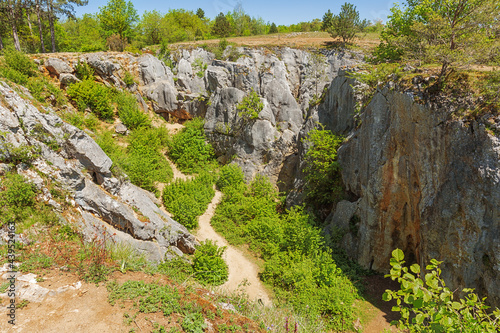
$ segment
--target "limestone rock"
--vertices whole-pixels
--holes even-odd
[[[60,77],[61,74],[66,73],[70,74],[74,71],[73,70],[66,62],[58,58],[48,58],[45,62],[45,67],[49,72],[52,76]]]

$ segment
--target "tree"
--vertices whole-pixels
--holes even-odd
[[[321,30],[324,31],[328,31],[331,29],[332,25],[333,17],[333,13],[332,13],[329,8],[328,12],[325,13],[322,20],[322,25]]]
[[[359,13],[354,5],[349,3],[344,3],[341,8],[340,13],[332,17],[331,25],[328,31],[333,38],[337,38],[338,37],[342,38],[343,42],[346,43],[350,41],[355,37],[356,33],[362,30],[363,26],[367,26],[366,20],[362,21],[359,18]]]
[[[273,22],[270,27],[269,31],[269,35],[270,34],[278,33],[278,30],[276,24]]]
[[[226,17],[222,12],[220,12],[215,19],[215,22],[212,28],[212,34],[216,36],[224,38],[224,37],[228,37],[230,34],[231,27],[229,22]]]
[[[150,12],[149,11],[145,11],[139,24],[140,30],[145,38],[145,42],[149,45],[154,44],[159,44],[161,41],[160,30],[161,14],[155,10]]]
[[[88,1],[86,0],[56,0],[58,1],[50,0],[46,0],[46,8],[48,15],[50,29],[52,52],[56,52],[55,31],[54,24],[57,19],[57,15],[61,15],[72,18],[76,18],[74,17],[75,12],[74,5],[81,6],[87,5]]]
[[[418,60],[425,63],[437,62],[441,64],[441,70],[439,76],[438,84],[442,84],[446,77],[457,67],[472,63],[483,55],[481,50],[487,48],[494,38],[494,32],[499,26],[500,4],[495,0],[450,0],[436,1],[424,0],[420,1],[408,0],[406,5],[402,9],[396,4],[391,10],[392,14],[381,36],[382,42],[378,50],[379,54],[391,55],[395,58],[399,56],[411,60]]]
[[[131,1],[126,2],[125,0],[110,0],[105,7],[99,7],[99,11],[98,16],[102,27],[108,37],[114,34],[119,35],[124,41],[129,41],[133,34],[134,25],[138,20],[138,15]]]
[[[196,14],[200,19],[204,19],[205,17],[205,12],[202,10],[204,9],[198,8],[196,12]]]

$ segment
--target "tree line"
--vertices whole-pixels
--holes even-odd
[[[280,33],[321,31],[323,23],[320,19],[289,25],[277,25],[272,22],[266,22],[260,17],[252,17],[245,12],[241,5],[236,6],[234,10],[226,13],[220,13],[213,19],[206,17],[203,8],[193,11],[182,9],[170,9],[166,14],[156,10],[146,11],[140,17],[130,0],[110,0],[95,13],[85,14],[80,17],[75,17],[75,6],[85,6],[89,0],[0,0],[0,50],[7,46],[30,53],[45,52],[86,52],[110,50],[122,51],[126,49],[135,50],[150,45],[236,36],[244,36]]]

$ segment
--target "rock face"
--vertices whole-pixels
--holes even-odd
[[[114,178],[110,170],[112,162],[93,139],[84,132],[62,121],[55,113],[48,109],[48,113],[42,113],[33,105],[22,98],[5,83],[0,81],[0,92],[3,102],[0,106],[0,151],[2,160],[10,160],[15,147],[36,148],[40,154],[32,163],[33,169],[21,163],[17,165],[17,171],[36,185],[43,194],[42,198],[57,209],[61,206],[53,200],[41,175],[61,184],[70,194],[66,201],[76,204],[74,217],[82,232],[90,242],[102,238],[109,241],[126,243],[147,256],[150,260],[161,261],[172,253],[193,253],[196,242],[194,237],[181,225],[167,216],[156,204],[157,200],[149,193],[131,184],[127,181]]]
[[[364,267],[384,272],[388,270],[392,250],[399,247],[404,251],[408,262],[415,262],[424,267],[432,257],[442,261],[443,277],[452,290],[456,288],[473,287],[495,305],[500,305],[500,210],[498,204],[500,197],[500,140],[486,132],[484,125],[474,122],[468,125],[450,118],[448,110],[437,110],[415,103],[410,95],[384,89],[376,94],[361,116],[361,124],[348,138],[346,142],[339,150],[339,161],[346,190],[359,199],[352,202],[340,202],[328,221],[345,232],[342,243],[347,252]],[[331,109],[337,119],[347,118],[348,100]]]

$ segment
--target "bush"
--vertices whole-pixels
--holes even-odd
[[[124,83],[128,86],[132,86],[135,82],[134,78],[129,71],[125,71],[124,80],[123,78]]]
[[[85,79],[80,82],[74,83],[67,88],[67,94],[76,104],[78,109],[83,112],[88,106],[100,119],[109,120],[113,118],[113,109],[110,102],[110,95],[107,87],[90,79]]]
[[[127,42],[125,38],[120,37],[120,35],[116,34],[112,34],[111,36],[106,39],[106,45],[110,51],[112,51],[123,52],[126,47],[127,47]]]
[[[252,120],[257,119],[264,106],[260,99],[259,95],[252,89],[247,96],[245,96],[241,102],[237,106],[237,110],[239,111],[239,115],[245,120]]]
[[[218,179],[217,178],[216,184],[219,189],[222,190],[228,186],[236,187],[240,185],[244,184],[244,175],[240,167],[236,164],[227,164],[221,168]]]
[[[142,127],[132,132],[128,138],[129,144],[126,149],[117,145],[112,136],[112,132],[105,132],[96,138],[96,141],[113,162],[113,171],[116,173],[125,172],[129,177],[132,183],[144,189],[159,194],[154,183],[159,182],[166,183],[170,181],[173,175],[172,169],[160,151],[165,147],[168,140],[168,134],[165,129],[159,128],[150,128]]]
[[[147,114],[138,109],[136,97],[126,93],[119,93],[115,99],[117,106],[118,113],[119,117],[122,122],[128,129],[132,130],[141,127],[150,127],[151,122]]]
[[[5,49],[4,52],[4,65],[12,70],[16,71],[27,78],[35,76],[38,74],[37,66],[28,56],[23,53],[18,51]],[[23,83],[17,82],[15,82],[21,84]]]
[[[193,262],[193,269],[195,273],[195,278],[201,283],[205,285],[209,284],[217,286],[222,284],[228,280],[228,267],[222,258],[224,252],[227,247],[218,247],[212,240],[207,240],[198,247],[194,255]]]
[[[401,283],[401,289],[397,291],[386,290],[383,296],[384,301],[396,300],[397,304],[391,311],[401,312],[401,320],[391,322],[401,329],[413,332],[498,332],[500,328],[500,310],[496,309],[491,315],[486,312],[487,307],[481,299],[468,288],[462,290],[467,295],[462,299],[456,299],[441,277],[441,270],[439,266],[442,262],[432,259],[426,267],[427,272],[422,272],[418,264],[410,265],[410,271],[404,265],[404,253],[399,249],[394,249],[390,263],[392,267],[390,273],[386,276]]]
[[[198,217],[205,212],[215,193],[213,187],[214,177],[208,173],[203,173],[194,179],[185,181],[178,179],[164,188],[163,197],[163,201],[166,208],[169,212],[173,214],[172,218],[191,230],[198,227]]]
[[[343,191],[340,169],[337,160],[337,150],[343,140],[341,136],[336,136],[328,130],[320,129],[315,129],[309,132],[306,139],[310,146],[305,155],[305,166],[304,171],[306,184],[304,190],[307,204],[312,207],[322,215],[328,213],[331,209],[334,203],[341,198]]]
[[[352,305],[358,294],[355,286],[335,261],[333,252],[325,246],[325,241],[319,228],[314,227],[315,220],[299,207],[280,213],[278,209],[277,192],[267,178],[258,175],[249,185],[244,184],[236,170],[237,166],[227,167],[221,172],[224,195],[222,202],[218,206],[211,222],[215,229],[226,237],[231,244],[246,244],[265,260],[265,269],[261,276],[263,281],[273,286],[278,298],[293,305],[296,310],[305,313],[308,319],[317,320],[319,315],[331,329],[341,330],[342,322],[351,323],[354,317]],[[237,177],[228,177],[234,174]]]
[[[53,105],[61,106],[67,103],[66,98],[61,90],[50,82],[46,77],[33,77],[28,79],[26,86],[31,93],[34,98],[40,102],[45,102],[49,98],[53,98]]]
[[[191,174],[199,172],[208,168],[212,168],[215,164],[214,154],[212,146],[206,142],[206,139],[203,126],[204,126],[204,121],[200,118],[196,118],[185,124],[185,128],[173,137],[169,145],[168,155],[179,168],[182,172]]]
[[[93,80],[94,78],[94,70],[86,61],[82,62],[79,60],[75,68],[76,75],[78,79],[83,80]]]

